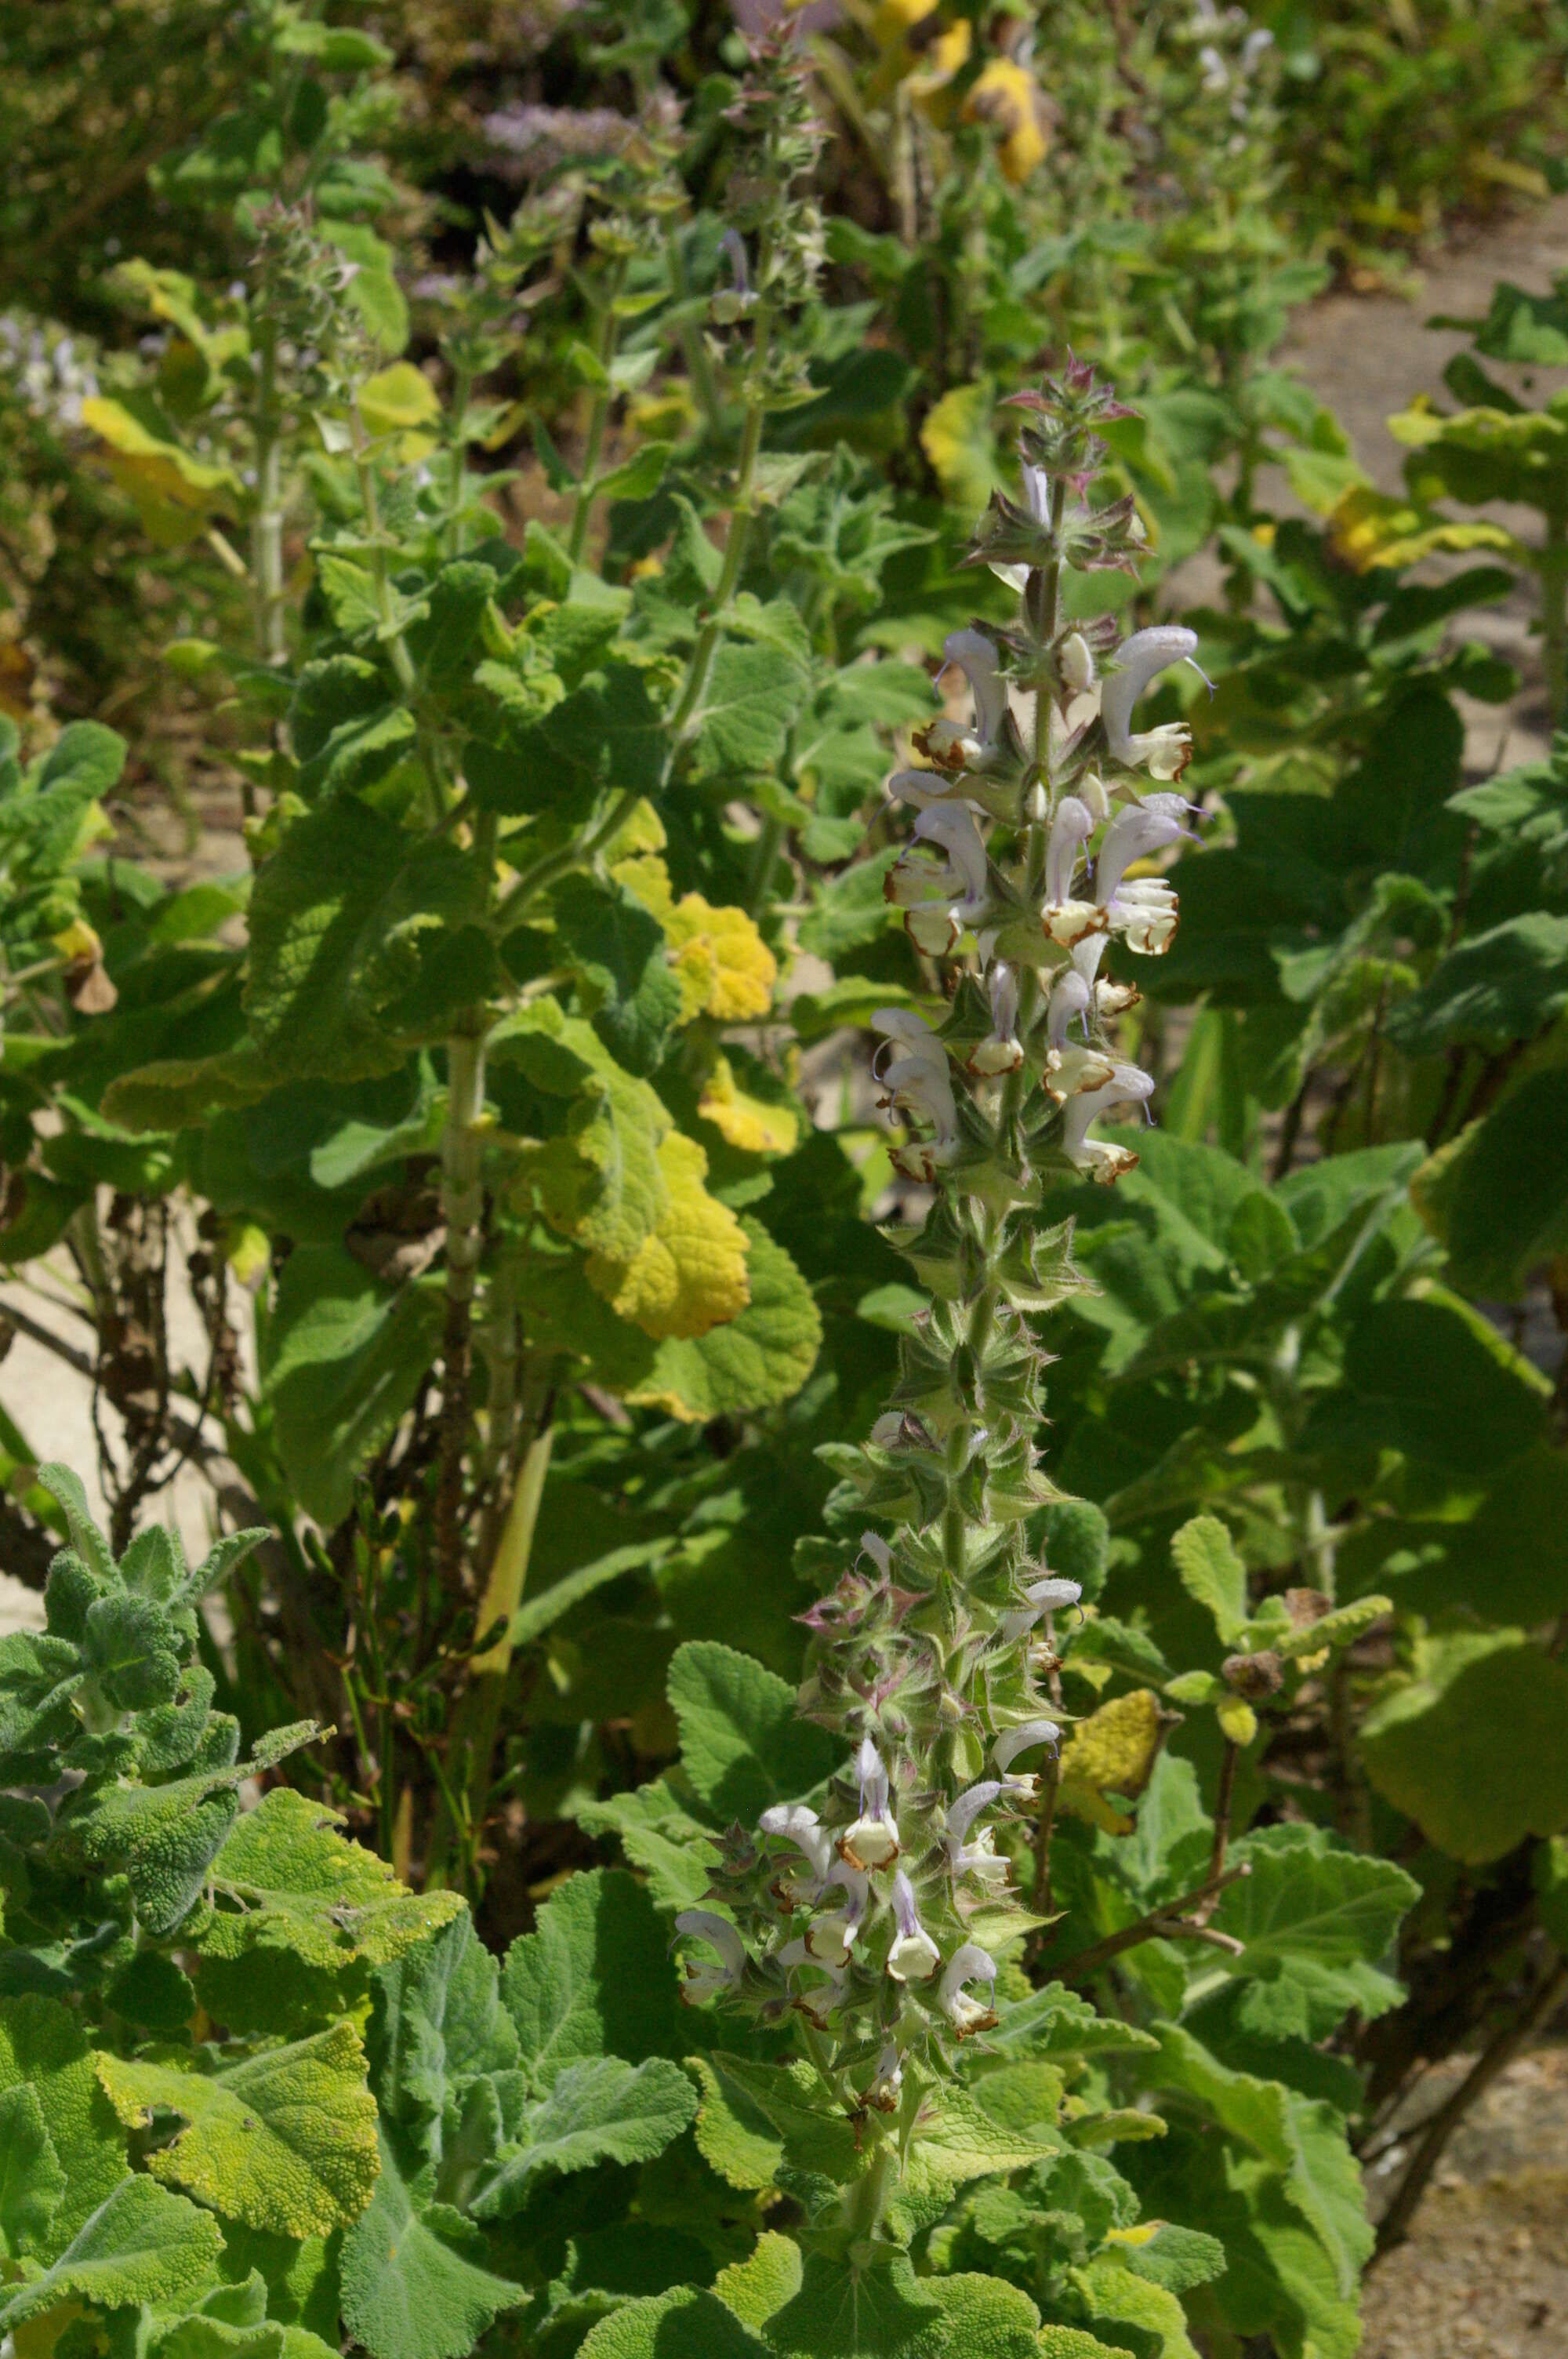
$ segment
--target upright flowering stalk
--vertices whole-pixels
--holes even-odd
[[[1144,954],[1166,949],[1176,927],[1175,896],[1148,864],[1185,832],[1189,809],[1178,789],[1191,750],[1185,725],[1138,726],[1142,691],[1197,646],[1191,631],[1162,625],[1118,644],[1108,621],[1074,629],[1063,617],[1063,570],[1136,566],[1139,537],[1130,499],[1093,506],[1101,423],[1126,413],[1074,363],[1039,393],[1022,395],[1022,498],[994,498],[972,553],[1019,591],[1017,623],[956,633],[946,648],[972,690],[972,722],[937,722],[916,741],[927,766],[898,774],[891,791],[914,812],[911,841],[888,878],[911,935],[953,985],[941,1021],[896,1008],[875,1017],[882,1101],[903,1134],[893,1161],[936,1193],[924,1223],[900,1237],[934,1299],[906,1343],[894,1401],[862,1449],[836,1451],[871,1523],[838,1585],[806,1615],[815,1636],[801,1711],[843,1736],[843,1770],[811,1804],[784,1797],[753,1831],[734,1831],[711,1895],[730,1914],[691,1911],[679,1921],[691,1996],[723,1993],[778,2021],[793,2016],[819,2077],[822,2104],[850,2117],[886,2178],[937,2111],[961,2045],[990,2029],[1000,1953],[1032,1927],[1018,1884],[1061,1737],[1058,1709],[1036,1683],[1054,1671],[1048,1616],[1076,1605],[1078,1588],[1032,1554],[1027,1520],[1059,1495],[1037,1464],[1044,1358],[1028,1322],[1073,1288],[1065,1229],[1043,1230],[1035,1212],[1044,1182],[1071,1169],[1113,1182],[1136,1157],[1092,1133],[1096,1116],[1148,1100],[1152,1080],[1117,1053],[1107,1026],[1137,995],[1100,972],[1115,937]]]

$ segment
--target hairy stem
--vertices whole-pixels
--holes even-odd
[[[481,1030],[455,1032],[448,1041],[448,1109],[442,1141],[442,1210],[446,1226],[446,1312],[442,1351],[442,1397],[439,1467],[435,1515],[437,1570],[449,1591],[459,1585],[462,1568],[463,1468],[469,1432],[472,1343],[472,1302],[483,1241],[482,1137],[485,1046]]]
[[[1053,1967],[1054,1976],[1064,1981],[1083,1982],[1120,1953],[1151,1939],[1191,1939],[1233,1948],[1239,1947],[1188,1914],[1209,1903],[1228,1885],[1251,1874],[1249,1866],[1244,1862],[1205,1882],[1176,1900],[1162,1905],[1113,1935]]]

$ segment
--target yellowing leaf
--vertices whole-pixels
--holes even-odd
[[[706,1191],[707,1158],[700,1147],[677,1133],[659,1142],[656,1163],[665,1193],[652,1231],[629,1259],[617,1259],[600,1252],[590,1255],[586,1270],[589,1282],[618,1313],[656,1339],[695,1337],[738,1315],[749,1300],[746,1235],[737,1217]]]
[[[359,389],[359,408],[366,428],[373,436],[427,426],[439,416],[439,403],[434,388],[417,367],[403,360],[373,375]]]
[[[232,516],[241,489],[237,478],[225,467],[200,461],[151,429],[124,404],[103,397],[92,397],[82,404],[81,421],[108,446],[110,472],[133,501],[150,537],[168,546],[194,537],[213,515]]]
[[[933,407],[921,429],[919,440],[947,496],[967,509],[983,508],[1000,482],[991,423],[996,405],[996,386],[988,377],[972,384],[954,387]]]
[[[787,1103],[770,1103],[739,1087],[729,1060],[719,1056],[708,1076],[698,1104],[698,1113],[718,1128],[729,1145],[742,1152],[782,1156],[792,1151],[799,1138],[799,1122],[795,1108]]]
[[[103,954],[102,941],[93,928],[81,919],[75,919],[63,929],[50,937],[51,946],[64,958],[70,961],[82,959],[100,960]]]
[[[747,913],[736,906],[712,906],[700,895],[691,891],[676,902],[666,864],[654,853],[643,853],[615,863],[611,874],[664,923],[670,944],[671,962],[682,990],[681,1024],[705,1013],[725,1023],[764,1016],[771,1007],[778,964]]]
[[[1487,547],[1512,553],[1518,548],[1513,537],[1501,527],[1488,522],[1453,520],[1365,485],[1357,485],[1346,492],[1334,506],[1329,518],[1330,542],[1337,557],[1361,573],[1378,566],[1403,567],[1433,553]]]
[[[351,2023],[343,2020],[308,2039],[262,2049],[222,2070],[202,2073],[184,2052],[135,2061],[98,2055],[98,2078],[122,2123],[137,2128],[172,2113],[184,2125],[146,2157],[154,2178],[185,2189],[225,2217],[294,2238],[327,2234],[355,2220],[370,2200],[379,2165],[375,2103],[365,2083],[365,2054]]]
[[[1109,1792],[1133,1800],[1143,1791],[1152,1772],[1163,1734],[1160,1701],[1152,1690],[1141,1689],[1101,1706],[1075,1730],[1063,1747],[1059,1772],[1061,1806],[1113,1834],[1130,1833],[1132,1822],[1105,1799]]]
[[[1253,1708],[1239,1698],[1233,1698],[1217,1706],[1216,1715],[1222,1732],[1230,1744],[1242,1747],[1250,1745],[1258,1732],[1258,1721]]]

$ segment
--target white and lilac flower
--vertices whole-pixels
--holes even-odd
[[[859,1816],[838,1839],[838,1857],[863,1873],[891,1864],[900,1854],[899,1831],[891,1808],[891,1790],[887,1769],[873,1741],[869,1737],[863,1739],[855,1763],[859,1786]]]
[[[843,1888],[846,1896],[842,1908],[814,1918],[804,1937],[806,1952],[814,1962],[832,1969],[844,1969],[863,1928],[871,1888],[868,1875],[847,1865],[839,1865],[828,1881]]]
[[[866,2092],[866,2103],[877,2110],[885,2113],[896,2112],[903,2087],[902,2058],[896,2044],[891,2040],[884,2045],[878,2061],[875,2077]]]
[[[920,1922],[914,1890],[902,1868],[895,1874],[891,1896],[898,1930],[888,1954],[887,1971],[893,1979],[901,1982],[927,1980],[940,1963],[940,1948]]]
[[[1021,1608],[1009,1611],[1000,1617],[998,1632],[1006,1645],[1015,1644],[1031,1630],[1044,1614],[1079,1604],[1082,1585],[1072,1581],[1047,1575],[1028,1584],[1023,1591],[1025,1604]]]
[[[833,1842],[827,1831],[820,1825],[816,1812],[802,1804],[774,1805],[763,1812],[758,1824],[762,1833],[792,1843],[806,1859],[811,1871],[810,1879],[790,1878],[784,1897],[790,1899],[812,1899],[819,1896],[830,1878],[834,1865]]]
[[[1060,1725],[1047,1718],[1037,1718],[1000,1733],[992,1746],[992,1760],[1002,1776],[1006,1791],[1032,1800],[1039,1790],[1039,1778],[1034,1773],[1012,1774],[1011,1764],[1020,1755],[1042,1746],[1055,1753],[1059,1748],[1061,1734]]]
[[[1155,1086],[1152,1077],[1130,1064],[1117,1064],[1109,1082],[1100,1088],[1083,1093],[1068,1100],[1065,1110],[1062,1146],[1072,1163],[1099,1182],[1111,1183],[1135,1166],[1138,1157],[1130,1150],[1086,1136],[1089,1123],[1114,1104],[1127,1101],[1146,1102]]]
[[[973,1997],[966,1986],[971,1982],[985,1982],[993,1992],[998,1968],[992,1957],[976,1943],[964,1943],[945,1969],[939,1987],[939,2004],[961,2039],[992,2027],[997,2019],[993,2006]]]
[[[917,842],[935,844],[946,856],[938,867],[922,859],[914,846],[900,855],[884,880],[884,897],[906,911],[906,927],[918,946],[932,955],[943,956],[957,944],[965,929],[983,918],[990,905],[986,849],[968,803],[929,803],[918,812],[913,831]]]
[[[975,1818],[1000,1798],[1004,1789],[1000,1780],[984,1780],[957,1796],[946,1811],[945,1838],[950,1872],[955,1879],[974,1874],[982,1883],[994,1886],[1005,1883],[1010,1873],[1009,1863],[996,1853],[990,1830],[983,1829],[969,1841]]]
[[[1130,767],[1146,767],[1157,780],[1178,780],[1191,758],[1191,732],[1185,723],[1165,723],[1147,733],[1134,734],[1130,727],[1132,709],[1139,697],[1161,671],[1178,662],[1193,662],[1198,642],[1195,633],[1182,625],[1158,625],[1135,633],[1119,647],[1118,670],[1103,686],[1100,712],[1108,750],[1112,759]]]
[[[718,1955],[719,1964],[686,1961],[680,1995],[686,2004],[702,2004],[721,1992],[738,1987],[747,1962],[747,1954],[738,1929],[729,1920],[709,1910],[697,1908],[680,1912],[674,1919],[677,1934],[704,1941]]]
[[[1114,902],[1127,868],[1193,832],[1183,824],[1185,816],[1194,807],[1174,791],[1151,794],[1120,810],[1109,824],[1100,846],[1095,867],[1096,897],[1104,906]]]
[[[937,1169],[951,1160],[958,1143],[957,1114],[946,1048],[919,1016],[905,1009],[882,1009],[872,1015],[872,1027],[884,1036],[884,1044],[873,1060],[872,1070],[886,1093],[883,1105],[931,1125],[936,1136],[931,1142],[914,1142],[893,1159],[914,1176],[930,1180]],[[895,1051],[881,1064],[890,1048]]]
[[[992,1078],[1016,1071],[1023,1062],[1024,1051],[1016,1031],[1019,1003],[1018,979],[1013,969],[1003,962],[994,962],[987,977],[992,1023],[990,1033],[974,1048],[968,1060],[969,1071],[980,1078]]]

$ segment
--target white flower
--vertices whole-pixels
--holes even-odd
[[[993,750],[1000,738],[1009,710],[1007,690],[1000,676],[996,647],[985,634],[970,628],[949,634],[944,644],[945,665],[957,665],[964,672],[974,701],[975,724],[981,754]]]
[[[878,1066],[887,1049],[879,1049],[871,1068],[886,1093],[883,1104],[930,1124],[937,1135],[932,1143],[917,1142],[901,1168],[913,1169],[914,1176],[930,1179],[940,1166],[951,1160],[958,1137],[957,1114],[946,1048],[919,1016],[905,1009],[882,1009],[872,1015],[872,1027],[885,1036],[885,1042],[904,1052],[893,1055],[879,1072]]]
[[[907,929],[922,949],[939,957],[954,947],[967,926],[982,918],[989,905],[986,851],[969,807],[965,803],[929,803],[917,815],[914,831],[917,842],[935,843],[946,856],[938,868],[921,860],[913,849],[901,855],[884,879],[884,897],[907,911]]]
[[[1109,909],[1112,927],[1124,935],[1130,948],[1142,955],[1160,955],[1168,950],[1177,929],[1180,905],[1175,892],[1162,877],[1149,877],[1123,881]]]
[[[972,1050],[967,1063],[971,1073],[980,1077],[992,1077],[1018,1070],[1023,1060],[1024,1050],[1016,1035],[1019,997],[1017,976],[1012,969],[1003,962],[995,962],[989,971],[988,984],[992,1023],[991,1033]]]
[[[1061,1730],[1057,1723],[1048,1719],[1039,1718],[1001,1732],[992,1745],[992,1759],[1002,1775],[1009,1790],[1032,1798],[1038,1790],[1038,1778],[1032,1773],[1020,1777],[1011,1775],[1011,1764],[1020,1755],[1041,1745],[1054,1751],[1059,1747]]]
[[[1157,779],[1178,779],[1191,757],[1190,732],[1185,723],[1169,723],[1138,735],[1130,731],[1133,705],[1151,681],[1171,664],[1193,660],[1198,642],[1195,633],[1182,625],[1158,625],[1134,634],[1119,650],[1119,669],[1104,685],[1101,699],[1101,719],[1110,758],[1130,766],[1146,766]]]
[[[681,1995],[687,2004],[702,2004],[720,1991],[738,1986],[746,1965],[746,1951],[737,1929],[729,1920],[707,1909],[691,1909],[678,1913],[674,1923],[677,1933],[706,1941],[719,1958],[719,1965],[686,1962]]]
[[[902,1869],[893,1879],[892,1897],[899,1930],[888,1953],[887,1971],[892,1978],[900,1982],[926,1980],[940,1963],[940,1949],[920,1923],[914,1887]]]
[[[899,1832],[890,1806],[890,1785],[887,1771],[875,1744],[868,1737],[862,1740],[856,1764],[860,1792],[860,1815],[838,1840],[838,1856],[854,1868],[863,1872],[889,1864],[900,1855]]]
[[[1023,1591],[1025,1606],[1002,1614],[999,1626],[1000,1635],[1007,1645],[1016,1644],[1044,1614],[1077,1604],[1081,1597],[1081,1585],[1069,1580],[1048,1576],[1028,1584]]]
[[[847,1866],[839,1868],[832,1880],[841,1886],[847,1896],[842,1908],[815,1918],[804,1936],[806,1951],[813,1961],[834,1970],[845,1967],[862,1928],[870,1895],[869,1877]]]
[[[916,768],[901,770],[892,774],[887,782],[888,791],[894,799],[919,810],[954,793],[959,782],[938,768]]]
[[[892,1410],[881,1412],[872,1423],[868,1440],[876,1447],[889,1449],[898,1446],[904,1434],[904,1419],[900,1411]]]
[[[1044,1060],[1044,1085],[1049,1094],[1060,1103],[1085,1093],[1098,1091],[1110,1080],[1116,1069],[1112,1058],[1087,1045],[1048,1049]]]
[[[808,1965],[817,1966],[828,1979],[795,1995],[793,2003],[796,2009],[806,2015],[820,2028],[826,2026],[843,1995],[844,1969],[830,1966],[811,1955],[805,1940],[796,1938],[773,1953],[773,1962],[788,1970]]]
[[[1061,971],[1053,985],[1047,1009],[1047,1040],[1051,1048],[1060,1049],[1065,1045],[1066,1033],[1073,1019],[1085,1017],[1094,995],[1090,984],[1071,966]]]
[[[1103,839],[1095,866],[1096,897],[1105,906],[1114,901],[1127,868],[1153,851],[1163,848],[1191,832],[1183,825],[1184,817],[1192,807],[1179,794],[1152,793],[1140,802],[1123,809],[1111,821]]]
[[[891,1574],[892,1558],[891,1547],[880,1535],[868,1530],[861,1533],[860,1542],[863,1551],[870,1556],[881,1574],[885,1578]]]
[[[1109,1057],[1087,1045],[1068,1047],[1065,1034],[1074,1016],[1085,1016],[1093,998],[1092,987],[1072,965],[1062,971],[1054,984],[1047,1012],[1047,1049],[1043,1062],[1046,1091],[1060,1103],[1079,1093],[1102,1086],[1111,1076],[1115,1064]]]
[[[1064,1115],[1062,1147],[1073,1163],[1098,1181],[1112,1182],[1136,1165],[1138,1158],[1129,1150],[1086,1137],[1089,1123],[1113,1104],[1126,1100],[1146,1102],[1155,1087],[1152,1077],[1132,1065],[1119,1064],[1114,1068],[1112,1079],[1100,1089],[1085,1092],[1068,1100]]]
[[[1063,796],[1053,817],[1048,842],[1044,880],[1045,899],[1049,906],[1068,902],[1081,849],[1096,824],[1088,807],[1076,796]]]
[[[1044,524],[1049,521],[1050,508],[1051,477],[1047,469],[1024,463],[1021,470],[1025,506],[1035,523]]]
[[[891,2040],[884,2045],[878,2061],[875,2078],[866,2093],[866,2102],[880,2112],[890,2113],[896,2111],[903,2086],[902,2059],[896,2045]]]
[[[805,1855],[812,1870],[813,1883],[809,1890],[820,1890],[829,1876],[833,1866],[832,1841],[827,1830],[820,1826],[816,1813],[806,1805],[774,1805],[763,1812],[758,1823],[762,1833],[791,1842]]]
[[[985,1780],[965,1790],[947,1810],[945,1839],[950,1872],[955,1879],[972,1874],[987,1884],[1005,1884],[1010,1872],[1009,1862],[996,1854],[990,1830],[982,1830],[972,1843],[968,1840],[975,1818],[1001,1796],[1004,1788],[999,1780]]]
[[[983,1981],[993,1987],[998,1971],[994,1959],[976,1943],[964,1943],[946,1966],[939,1986],[939,2003],[961,2039],[995,2024],[995,2008],[970,1996],[965,1986],[969,1981]]]

